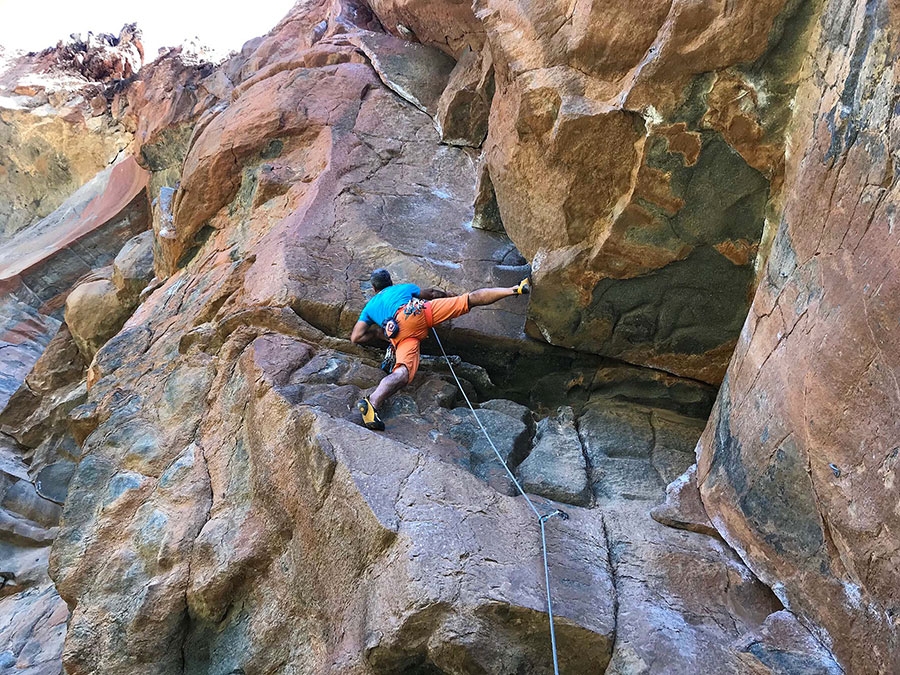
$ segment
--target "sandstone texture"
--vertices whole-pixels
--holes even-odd
[[[895,4],[875,3],[825,3],[797,99],[797,124],[787,176],[784,213],[775,233],[771,253],[699,451],[698,483],[711,521],[756,572],[835,655],[846,672],[892,672],[900,668],[900,635],[898,631],[898,520],[896,471],[900,433],[896,413],[900,400],[897,319],[900,309],[896,270],[900,260],[900,240],[894,221],[898,203],[897,177],[898,119],[896,106],[898,13]]]
[[[68,295],[77,282],[113,262],[120,249],[129,239],[149,226],[150,212],[147,191],[148,175],[129,157],[101,172],[67,199],[56,211],[19,233],[4,244],[0,258],[0,348],[4,357],[0,361],[0,405],[4,405],[21,384],[59,327]],[[105,316],[91,316],[88,321],[108,321]],[[129,302],[132,310],[136,303],[136,294]]]
[[[734,3],[512,3],[505,0],[317,0],[297,4],[277,26],[217,65],[173,49],[144,66],[138,29],[71,42],[3,64],[0,113],[10,138],[0,177],[0,397],[0,672],[40,674],[544,674],[553,672],[540,524],[512,479],[520,481],[544,521],[560,673],[587,673],[879,673],[900,670],[896,615],[897,316],[896,154],[896,7],[880,0]],[[381,380],[382,345],[353,345],[347,337],[371,291],[369,274],[381,266],[401,280],[454,293],[534,279],[532,296],[507,298],[443,324],[425,342],[417,376],[381,408],[385,432],[366,431],[354,404]],[[66,174],[37,165],[69,151],[86,161]]]
[[[538,13],[526,5],[487,0],[476,3],[476,14],[484,24],[497,80],[484,152],[505,229],[535,266],[536,289],[529,312],[528,334],[555,344],[607,355],[713,383],[720,382],[747,308],[754,261],[773,187],[782,179],[784,115],[792,89],[790,53],[809,13],[801,5],[776,1],[733,7],[727,3],[589,3],[569,9],[567,3],[550,3]]]
[[[89,34],[85,41],[79,36],[39,53],[0,60],[0,228],[0,242],[4,242],[18,231],[51,213],[74,192],[115,159],[131,142],[131,133],[111,115],[110,105],[122,83],[139,69],[144,57],[139,33],[133,26],[125,26],[119,36]]]

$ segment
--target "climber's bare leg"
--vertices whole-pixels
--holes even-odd
[[[392,372],[381,380],[375,390],[369,397],[369,401],[377,410],[381,408],[383,402],[392,395],[404,387],[409,382],[409,372],[406,366],[402,364]]]
[[[492,304],[506,297],[516,295],[516,287],[503,288],[497,287],[491,288],[484,288],[473,291],[469,293],[469,307],[483,306]]]

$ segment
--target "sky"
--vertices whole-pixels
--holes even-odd
[[[193,40],[200,46],[211,48],[217,56],[223,57],[231,50],[238,51],[247,40],[266,33],[282,19],[294,4],[294,0],[253,0],[239,3],[225,0],[0,0],[0,45],[10,50],[38,51],[55,44],[73,33],[112,33],[117,35],[124,24],[136,22],[142,31],[146,62],[154,59],[160,47],[188,44]]]

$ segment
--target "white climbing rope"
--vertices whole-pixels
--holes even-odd
[[[555,516],[568,517],[564,512],[558,509],[546,514],[542,515],[525,492],[492,440],[477,414],[452,366],[451,362],[434,327],[431,328],[445,360],[456,383],[476,421],[499,461],[515,486],[539,521],[540,528],[548,612],[554,675],[559,675],[557,651],[550,585],[550,581],[545,530],[545,522]]]

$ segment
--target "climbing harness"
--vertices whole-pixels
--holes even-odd
[[[392,373],[396,364],[396,351],[392,343],[387,346],[387,347],[380,365],[381,370],[388,374]]]
[[[560,509],[542,515],[522,487],[496,447],[479,418],[461,383],[454,370],[449,357],[444,349],[436,330],[432,326],[432,331],[439,347],[454,379],[476,421],[492,449],[511,480],[539,521],[540,528],[548,612],[554,675],[559,675],[557,651],[550,584],[548,560],[545,531],[545,522],[551,518],[558,516],[564,520],[568,520],[568,515]]]

